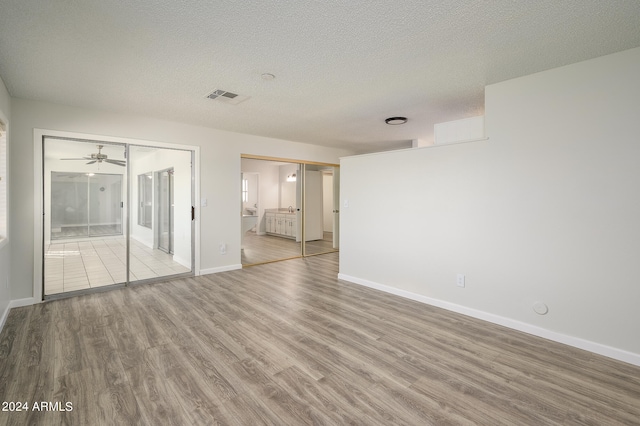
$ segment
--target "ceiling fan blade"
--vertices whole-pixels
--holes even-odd
[[[122,160],[116,160],[106,159],[102,161],[104,161],[111,164],[122,166],[124,167],[126,165],[126,161]]]
[[[85,164],[92,164],[96,163],[97,160],[93,160],[93,161],[88,162]]]
[[[85,157],[83,158],[62,158],[59,160],[86,160],[91,158],[87,158]]]

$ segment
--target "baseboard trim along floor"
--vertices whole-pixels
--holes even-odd
[[[634,365],[640,366],[640,354],[636,354],[616,348],[549,330],[519,321],[456,304],[432,298],[368,280],[344,274],[339,273],[338,278],[342,280],[378,290],[461,314],[507,327],[530,334],[591,352]]]

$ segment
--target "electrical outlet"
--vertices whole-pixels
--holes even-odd
[[[458,287],[465,287],[465,275],[463,274],[457,274],[457,276],[456,283]]]
[[[537,314],[541,315],[545,315],[548,313],[549,309],[547,305],[545,303],[541,302],[535,302],[533,305],[533,309]]]
[[[225,255],[227,250],[226,244],[225,243],[221,243],[219,246],[220,254]]]

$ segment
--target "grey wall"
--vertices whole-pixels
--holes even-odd
[[[640,290],[640,166],[640,124],[638,105],[640,98],[640,48],[492,85],[486,88],[486,125],[488,141],[342,158],[341,163],[341,228],[340,277],[367,285],[382,286],[387,290],[542,335],[632,362],[640,364],[640,339],[638,335]],[[531,306],[540,300],[550,307],[547,315],[536,315]],[[456,287],[457,273],[466,274],[466,288]]]
[[[200,217],[201,255],[201,269],[210,271],[240,264],[240,216],[237,211],[240,204],[240,153],[337,163],[339,156],[350,154],[344,150],[330,149],[306,144],[229,132],[144,117],[118,114],[12,98],[12,135],[10,152],[12,191],[10,228],[16,237],[12,242],[11,290],[13,299],[32,297],[34,271],[34,128],[130,138],[158,142],[199,146],[201,155],[201,193],[199,197],[208,199],[208,206],[202,208]],[[227,244],[227,254],[221,254],[217,246],[223,242]]]

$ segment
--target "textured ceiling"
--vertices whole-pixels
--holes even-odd
[[[378,1],[366,0],[321,1],[301,0],[289,1],[63,0],[0,0],[0,76],[13,97],[137,114],[240,132],[368,152],[407,146],[411,139],[432,140],[433,124],[483,113],[484,85],[640,46],[640,0],[615,0]],[[214,89],[224,89],[250,98],[236,106],[204,98]],[[402,126],[386,126],[383,119],[397,115],[408,116],[409,122]],[[261,79],[262,72],[276,75],[272,82]]]

